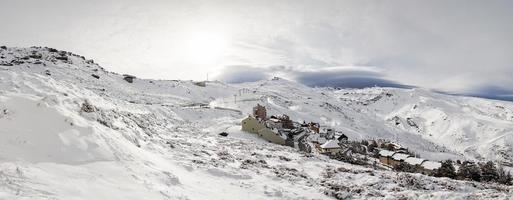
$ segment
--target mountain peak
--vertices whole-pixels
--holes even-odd
[[[92,67],[97,68],[103,71],[105,70],[101,67],[91,59],[87,59],[83,56],[70,52],[48,47],[40,47],[32,46],[34,47],[25,48],[11,47],[1,46],[0,51],[0,66],[35,65],[41,65],[45,66],[50,64],[55,65],[65,66],[66,64],[70,65],[88,67]]]

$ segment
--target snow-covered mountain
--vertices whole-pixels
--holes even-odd
[[[314,121],[341,131],[352,140],[379,138],[393,140],[430,160],[461,159],[494,160],[509,165],[513,165],[513,103],[500,101],[440,94],[422,89],[373,88],[363,89],[346,89],[312,88],[279,78],[251,83],[229,84],[214,81],[206,82],[206,86],[192,81],[135,79],[131,83],[122,75],[106,71],[92,60],[70,53],[48,48],[2,48],[0,53],[0,199],[274,199],[329,199],[335,196],[342,198],[465,198],[470,197],[493,198],[509,198],[513,193],[511,187],[451,180],[420,175],[369,169],[329,159],[321,155],[305,155],[292,148],[268,143],[251,134],[240,131],[240,122],[257,103],[266,106],[270,114],[286,114],[296,121]],[[229,137],[218,136],[223,131],[229,132]],[[404,181],[412,179],[419,183],[414,185]]]

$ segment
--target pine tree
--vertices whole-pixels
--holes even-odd
[[[451,160],[446,160],[441,163],[441,167],[435,172],[435,176],[440,177],[446,177],[454,179],[456,176],[456,174],[455,169],[453,165],[453,161]]]
[[[503,167],[499,167],[497,171],[498,171],[498,179],[495,181],[502,184],[511,185],[513,184],[513,178],[510,173],[511,172],[506,172]]]
[[[372,140],[368,147],[369,152],[374,152],[374,151],[378,146],[376,142],[377,141]]]
[[[487,182],[497,180],[499,177],[498,171],[495,165],[492,161],[489,161],[481,165],[482,179],[482,180]]]
[[[475,181],[480,181],[481,179],[481,171],[479,167],[473,162],[469,161],[464,161],[460,167],[458,173],[457,172],[457,177],[460,179],[467,179]]]
[[[416,170],[415,166],[412,165],[404,162],[400,162],[400,163],[394,166],[394,170],[404,172],[408,172],[412,173],[416,172]]]

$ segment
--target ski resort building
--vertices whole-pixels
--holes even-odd
[[[413,157],[409,157],[404,160],[404,162],[405,162],[413,166],[414,166],[417,171],[421,170],[422,168],[421,164],[426,161],[425,159]]]
[[[266,108],[258,104],[257,106],[253,108],[253,115],[250,115],[246,118],[242,120],[242,130],[248,132],[257,134],[264,139],[270,142],[278,144],[284,145],[287,138],[287,136],[280,130],[282,126],[281,122],[277,119],[272,121],[267,119],[267,115]]]
[[[340,145],[338,140],[330,140],[325,143],[321,145],[320,144],[320,148],[322,153],[333,154],[339,153],[342,149]]]
[[[286,136],[284,137],[279,131],[279,129],[271,127],[265,122],[254,117],[250,115],[242,121],[242,130],[248,132],[257,134],[261,137],[270,142],[283,145],[285,144]]]
[[[265,124],[256,118],[250,115],[251,116],[249,116],[243,120],[242,121],[242,130],[248,132],[257,134],[259,130],[264,129],[266,128]]]
[[[441,167],[441,163],[439,162],[430,161],[426,161],[421,164],[421,169],[420,169],[422,174],[424,174],[428,175],[432,174],[438,169]]]
[[[402,152],[397,152],[386,150],[380,150],[378,154],[379,154],[379,161],[383,164],[392,167],[396,166],[403,162],[415,167],[416,172],[428,175],[433,174],[437,169],[441,167],[441,163],[439,162],[426,160],[421,158],[414,157]]]
[[[261,104],[256,104],[258,105],[253,108],[253,114],[255,117],[255,118],[263,120],[267,119],[267,114],[266,109],[265,107],[260,105]]]
[[[290,146],[295,148],[299,148],[299,144],[301,144],[301,149],[311,151],[316,144],[320,144],[318,146],[319,151],[326,153],[337,153],[342,149],[338,144],[339,140],[333,140],[335,137],[335,130],[328,128],[323,129],[323,131],[319,131],[320,127],[318,123],[311,122],[307,125],[304,121],[302,124],[292,121],[289,116],[285,115],[277,116],[273,115],[267,118],[267,111],[265,106],[258,104],[253,109],[251,115],[241,121],[242,131],[248,132],[257,134],[264,139],[272,143]],[[347,136],[342,134],[337,138],[347,140]],[[329,145],[326,141],[331,139],[332,141]]]
[[[270,142],[277,144],[285,145],[286,143],[286,136],[284,135],[277,129],[263,128],[258,131],[258,135],[264,139]]]
[[[409,158],[407,157],[411,157],[410,155],[403,153],[396,153],[392,156],[391,165],[392,167],[396,167],[395,166],[400,164],[400,163],[405,161],[405,159]]]
[[[392,157],[396,152],[385,150],[380,150],[379,153],[379,159],[382,164],[390,166],[392,165]]]

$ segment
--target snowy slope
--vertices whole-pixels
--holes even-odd
[[[121,75],[105,71],[91,60],[65,52],[33,47],[0,49],[0,199],[277,199],[329,199],[333,196],[359,198],[466,198],[471,197],[492,198],[506,198],[512,194],[512,189],[504,186],[472,183],[414,175],[398,175],[392,172],[368,169],[331,160],[319,155],[306,156],[291,148],[267,143],[255,136],[240,131],[240,122],[257,103],[265,105],[271,114],[288,114],[295,121],[320,121],[322,125],[331,126],[346,133],[350,139],[371,138],[386,138],[395,140],[427,158],[435,159],[456,158],[481,158],[511,161],[513,110],[513,103],[443,95],[419,89],[407,90],[403,89],[375,88],[360,90],[338,90],[306,87],[291,81],[280,79],[233,85],[209,81],[206,87],[197,86],[191,81],[177,81],[135,79],[133,83],[126,82]],[[412,187],[402,182],[401,176],[414,176],[422,186]],[[223,130],[231,134],[227,137],[218,136]]]
[[[342,91],[336,91],[337,97],[343,99],[356,109],[362,109],[364,113],[373,113],[389,127],[415,135],[419,136],[426,140],[445,147],[452,152],[463,155],[468,159],[484,159],[501,161],[511,165],[513,160],[513,107],[511,102],[507,102],[475,98],[444,95],[431,92],[421,89],[404,90],[400,89],[366,89],[362,90]],[[367,96],[374,93],[366,105],[356,103],[350,99],[356,95],[361,96]]]

